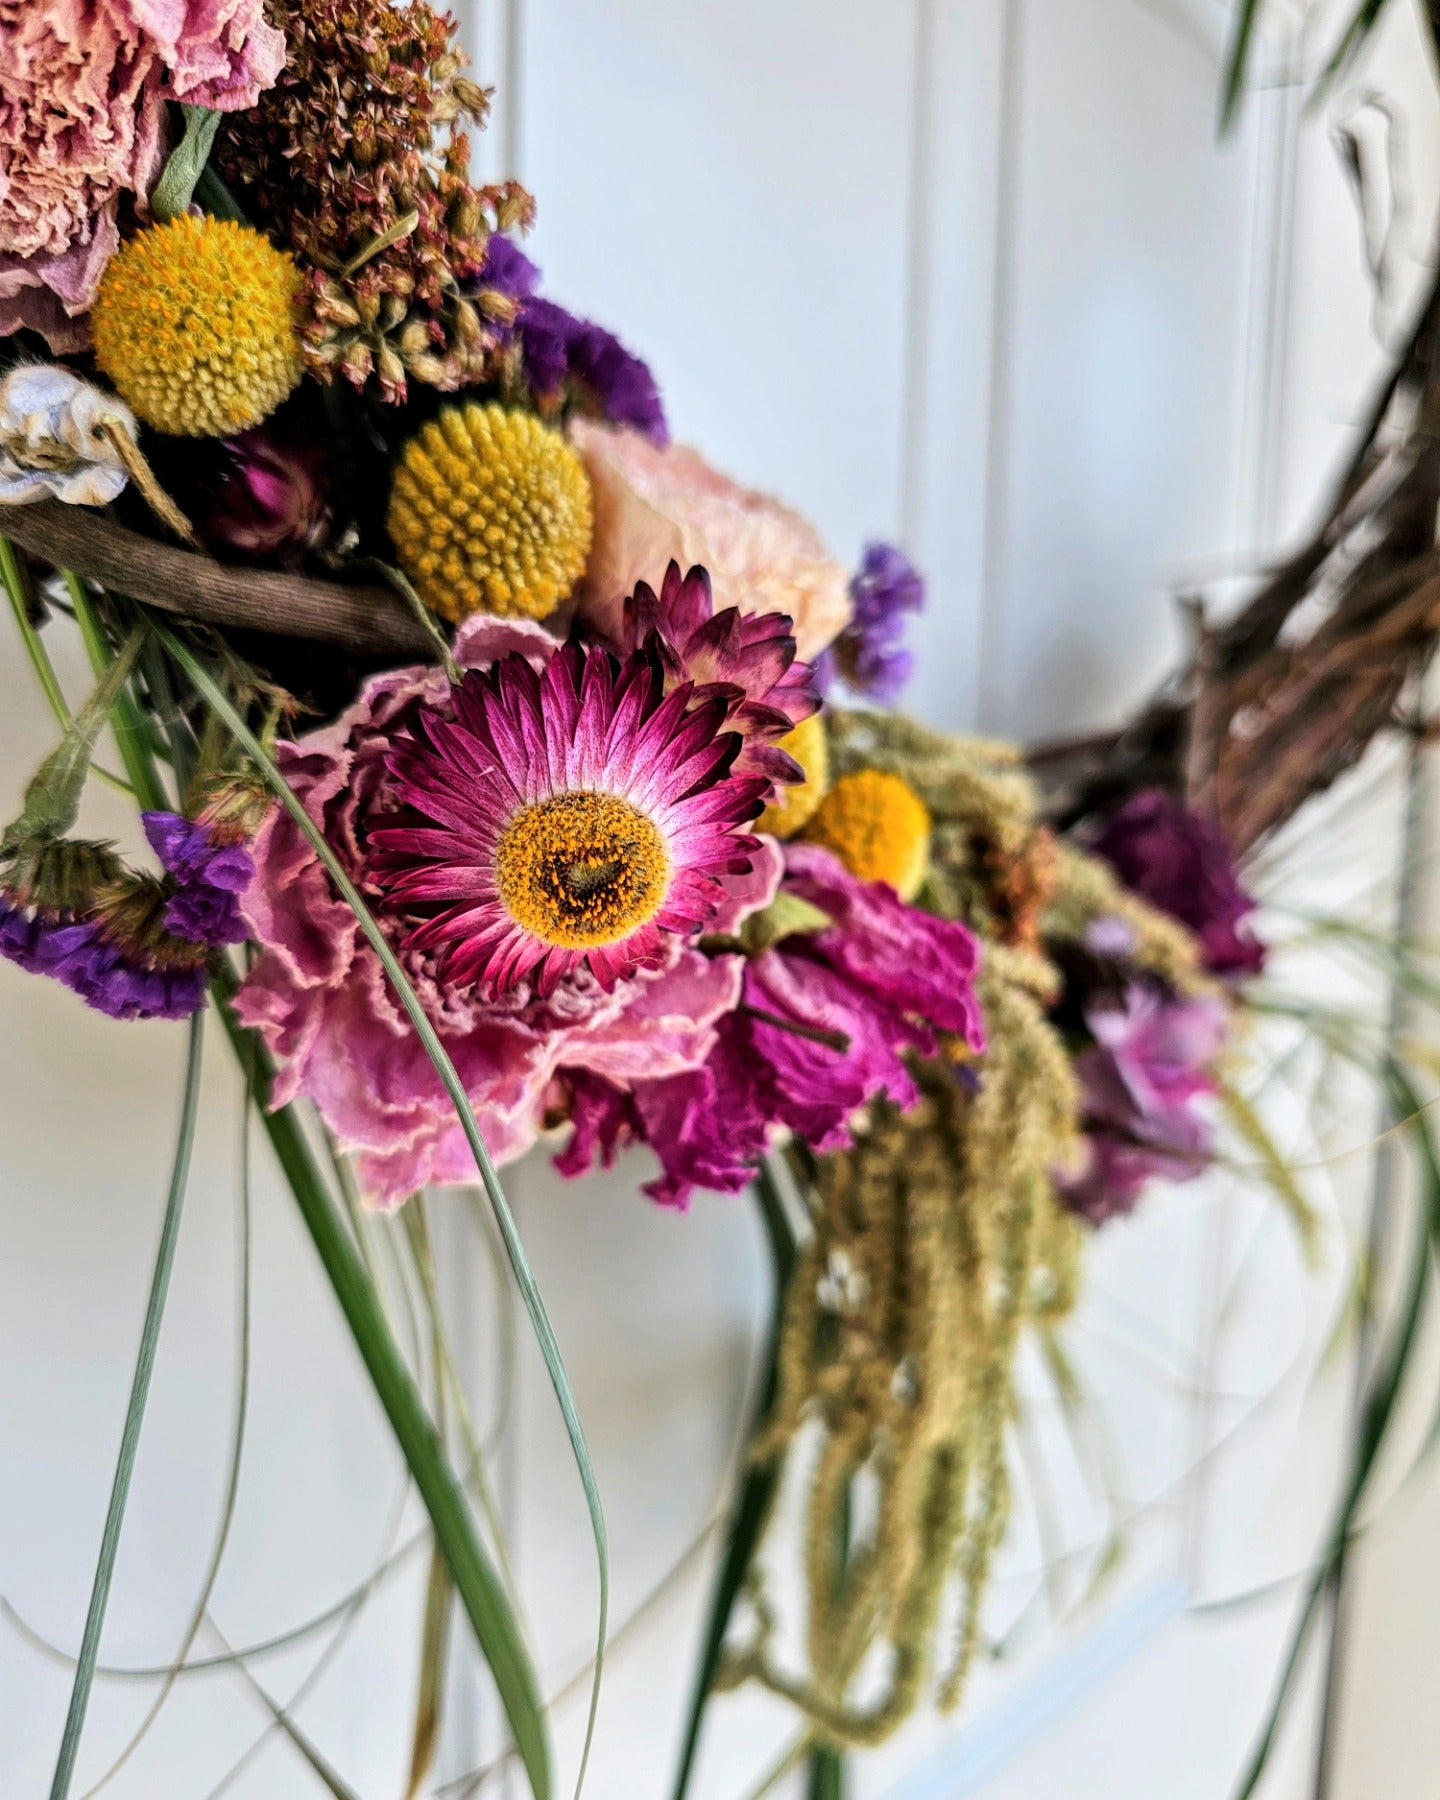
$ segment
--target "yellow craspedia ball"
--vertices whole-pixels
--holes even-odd
[[[806,773],[803,782],[777,787],[775,798],[757,820],[754,829],[786,840],[800,831],[813,817],[829,786],[829,753],[827,732],[822,713],[817,712],[801,722],[779,742],[778,746],[792,756]]]
[[[301,378],[302,359],[297,327],[297,302],[303,278],[294,259],[251,228],[235,222],[186,214],[143,232],[124,246],[107,266],[90,318],[97,363],[141,420],[161,432],[183,436],[225,436],[261,423],[288,396]]]
[[[830,848],[857,879],[889,883],[906,901],[915,898],[929,866],[932,823],[924,802],[902,778],[868,769],[837,781],[822,800],[804,833],[806,840]]]
[[[478,612],[543,619],[569,597],[587,566],[593,533],[593,500],[588,474],[564,436],[531,414],[492,403],[449,406],[404,445],[392,485],[387,524],[399,562],[428,606],[453,622]]]

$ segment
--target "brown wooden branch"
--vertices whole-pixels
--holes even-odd
[[[1059,823],[1071,823],[1141,785],[1163,785],[1218,813],[1238,851],[1247,851],[1355,763],[1375,736],[1393,722],[1399,698],[1440,635],[1440,561],[1435,550],[1440,499],[1440,277],[1438,273],[1400,355],[1371,402],[1359,447],[1336,481],[1318,528],[1226,625],[1203,632],[1195,659],[1132,722],[1112,733],[1040,750],[1032,760]]]
[[[422,625],[388,587],[354,586],[267,570],[241,568],[143,536],[100,513],[52,500],[0,511],[0,530],[32,555],[134,599],[209,624],[325,643],[363,658],[433,657],[433,647]]]

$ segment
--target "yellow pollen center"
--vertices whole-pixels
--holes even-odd
[[[660,830],[646,814],[615,794],[572,790],[522,808],[504,828],[496,852],[496,873],[501,901],[516,922],[555,948],[593,949],[623,940],[654,919],[664,903],[670,882],[670,859]]]

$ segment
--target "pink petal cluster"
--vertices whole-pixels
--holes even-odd
[[[284,38],[263,17],[262,0],[0,0],[0,337],[26,327],[42,332],[57,353],[80,348],[88,341],[83,319],[118,240],[117,211],[124,194],[146,195],[160,168],[164,101],[174,100],[221,109],[251,106],[284,64]]]
[[[711,575],[716,610],[737,606],[742,614],[781,614],[792,622],[799,658],[811,663],[848,624],[852,608],[847,572],[828,556],[817,533],[803,518],[770,497],[745,489],[710,467],[695,451],[676,445],[656,446],[638,432],[580,419],[572,422],[572,435],[591,477],[595,509],[594,546],[579,600],[582,616],[605,637],[621,638],[626,599],[642,580],[658,590],[673,559],[683,570],[702,565]]]
[[[859,883],[826,849],[792,844],[784,847],[785,889],[829,916],[832,925],[818,933],[790,936],[746,964],[741,1004],[721,1022],[713,1050],[702,1066],[673,1076],[635,1081],[625,1090],[589,1075],[569,1082],[575,1135],[556,1166],[577,1176],[631,1142],[647,1144],[659,1158],[663,1174],[646,1189],[662,1204],[684,1208],[696,1188],[736,1193],[753,1179],[755,1167],[779,1132],[790,1131],[818,1152],[847,1146],[857,1113],[881,1096],[906,1109],[921,1099],[906,1058],[937,1053],[940,1033],[955,1034],[977,1052],[984,1047],[983,1021],[975,990],[981,947],[969,929],[906,906],[886,885]]]
[[[668,937],[655,965],[617,982],[609,993],[586,971],[569,976],[546,998],[524,982],[496,1000],[443,980],[434,956],[407,943],[415,922],[389,912],[368,868],[367,831],[399,808],[391,755],[422,707],[444,708],[450,687],[439,669],[420,667],[389,671],[368,681],[354,705],[335,722],[278,752],[287,778],[385,926],[464,1083],[491,1152],[502,1162],[524,1153],[545,1123],[562,1070],[624,1086],[646,1075],[677,1075],[702,1063],[714,1045],[717,1023],[740,999],[744,960],[737,955],[707,956],[678,937]],[[261,953],[238,998],[239,1016],[258,1030],[280,1064],[276,1104],[307,1094],[355,1162],[367,1199],[392,1208],[425,1185],[464,1182],[476,1176],[468,1147],[438,1078],[350,909],[337,896],[303,833],[282,813],[274,814],[253,845],[257,877],[243,905]],[[477,618],[460,631],[454,651],[463,668],[485,669],[515,652],[543,672],[558,649],[554,639],[534,625]],[[732,934],[749,911],[768,900],[776,871],[764,858],[751,874],[729,880],[730,898],[712,928]]]

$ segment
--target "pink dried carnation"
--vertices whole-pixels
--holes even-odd
[[[580,596],[582,615],[601,633],[617,641],[622,635],[625,600],[642,581],[659,590],[672,559],[684,570],[700,564],[710,573],[716,611],[735,606],[744,614],[781,614],[792,621],[799,659],[812,663],[849,622],[852,608],[846,571],[829,558],[817,533],[802,517],[767,496],[743,488],[709,466],[695,451],[678,446],[657,447],[637,432],[576,419],[571,433],[591,476],[595,509],[594,547]]]
[[[604,987],[588,970],[568,974],[547,998],[526,981],[493,998],[444,978],[437,956],[413,944],[414,918],[388,908],[370,867],[370,829],[400,811],[394,755],[420,713],[447,709],[452,691],[440,670],[420,666],[387,672],[368,681],[355,704],[334,724],[279,750],[283,771],[382,922],[461,1076],[492,1154],[502,1163],[523,1154],[545,1123],[557,1078],[568,1071],[619,1084],[696,1068],[714,1046],[717,1022],[740,1000],[744,960],[737,955],[708,956],[679,936],[666,934],[653,964]],[[307,1095],[355,1161],[364,1192],[377,1207],[394,1208],[423,1186],[473,1180],[474,1162],[447,1095],[349,908],[337,897],[305,837],[285,813],[274,814],[252,847],[257,871],[244,911],[262,951],[238,998],[240,1017],[258,1030],[281,1065],[275,1103]],[[543,673],[559,646],[538,626],[479,617],[461,629],[454,650],[461,667],[482,670],[517,652]],[[727,878],[728,901],[710,927],[727,936],[772,894],[776,870],[762,855],[750,873]]]
[[[118,241],[117,210],[124,193],[146,194],[160,170],[163,102],[171,99],[223,109],[250,106],[284,63],[284,39],[262,16],[262,0],[0,0],[0,284],[0,337],[26,327],[40,331],[57,353],[83,348],[89,340],[83,320]]]

